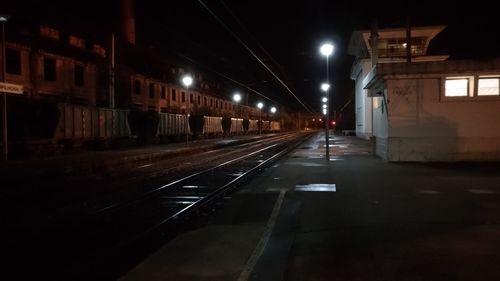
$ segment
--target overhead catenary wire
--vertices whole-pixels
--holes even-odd
[[[281,107],[285,107],[283,104],[271,98],[260,92],[233,78],[228,75],[221,72],[195,59],[177,51],[173,51],[173,54],[186,60],[198,65],[223,78],[238,85],[243,87],[267,100],[272,102]],[[181,39],[199,48],[204,49],[207,54],[214,56],[215,54],[211,51],[205,48],[200,44],[188,38],[177,36]]]
[[[199,65],[220,76],[234,83],[239,85],[256,94],[278,105],[283,106],[282,104],[270,98],[256,90],[249,87],[243,83],[236,80],[230,77],[229,76],[218,71],[205,65],[198,61],[183,54],[177,52],[175,54],[191,62]]]
[[[252,50],[243,40],[239,38],[239,36],[232,31],[214,12],[201,0],[197,0],[216,20],[235,38],[253,57],[276,79],[280,82],[280,83],[303,107],[305,109],[310,113],[312,113],[312,111],[302,102],[284,82],[265,64]]]
[[[283,71],[283,66],[274,59],[274,58],[258,41],[245,27],[243,24],[232,11],[226,4],[223,0],[219,0],[219,1],[222,5],[228,12],[238,24],[253,40],[256,44],[269,58],[275,65],[279,67],[283,75],[285,74]]]

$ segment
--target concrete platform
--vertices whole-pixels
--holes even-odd
[[[214,216],[208,225],[178,236],[149,258],[123,276],[120,280],[316,280],[500,280],[500,180],[499,165],[494,163],[428,164],[399,164],[387,163],[372,155],[372,143],[351,137],[332,136],[331,157],[328,161],[324,156],[324,135],[317,136],[240,189]]]

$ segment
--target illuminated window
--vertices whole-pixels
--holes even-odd
[[[496,77],[491,77],[485,78],[487,77],[481,78],[481,76],[478,80],[478,96],[499,96],[500,94],[499,88],[500,82],[499,84],[500,78]]]
[[[445,96],[450,97],[467,97],[469,94],[469,79],[465,78],[452,78],[454,79],[447,78],[445,82]]]

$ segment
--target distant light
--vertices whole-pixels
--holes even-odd
[[[320,121],[318,122],[322,122],[322,119],[320,117],[318,120]]]
[[[323,115],[326,115],[327,113],[327,109],[323,109]]]
[[[322,90],[326,92],[330,87],[331,86],[327,83],[322,83],[321,88]]]
[[[182,78],[182,83],[187,87],[191,86],[191,85],[193,82],[193,80],[191,76],[187,75]]]
[[[261,102],[260,101],[257,105],[258,108],[261,109],[263,108],[264,104]]]
[[[274,114],[274,112],[275,114],[277,110],[276,107],[274,107],[274,106],[270,108],[270,112]]]
[[[6,22],[8,21],[10,17],[7,15],[0,15],[0,22]]]
[[[320,47],[320,51],[322,55],[327,56],[331,55],[333,53],[334,47],[333,45],[329,43],[325,43]]]
[[[239,103],[241,99],[241,95],[239,93],[235,93],[233,96],[233,100],[238,103],[238,101]]]
[[[336,121],[335,120],[331,122],[332,125],[336,125]]]
[[[326,103],[325,105],[324,103],[322,106],[323,109],[326,109],[327,107]]]
[[[312,121],[315,122],[315,118],[313,118]]]
[[[407,43],[403,43],[402,45],[405,49],[407,47]]]
[[[325,103],[329,100],[325,97],[323,97],[322,100],[323,103]]]

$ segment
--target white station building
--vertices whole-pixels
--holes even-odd
[[[430,41],[443,30],[445,26],[420,27],[358,31],[353,32],[349,45],[349,54],[356,56],[351,71],[351,79],[355,80],[356,102],[356,136],[366,139],[374,139],[376,154],[387,161],[500,161],[500,59],[480,60],[447,60],[449,56],[428,56],[427,52]],[[408,47],[407,41],[411,43]]]

